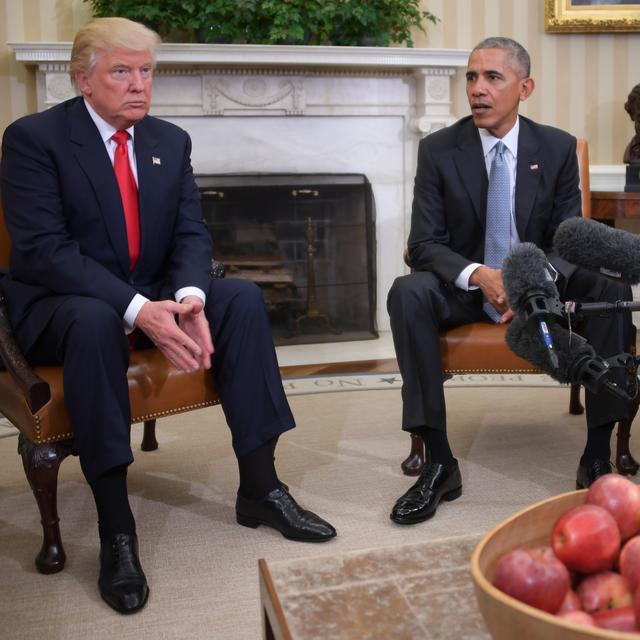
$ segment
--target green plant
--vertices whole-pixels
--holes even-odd
[[[435,24],[438,20],[433,14],[420,8],[421,0],[83,0],[91,4],[95,16],[122,16],[145,23],[159,32],[163,39],[212,42],[236,42],[258,44],[298,44],[373,45],[386,46],[394,42],[413,46],[411,32],[415,29],[425,32],[425,22],[429,21]]]

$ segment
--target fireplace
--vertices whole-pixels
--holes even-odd
[[[371,185],[363,174],[236,174],[198,176],[204,218],[212,235],[216,259],[225,265],[227,278],[243,278],[253,281],[262,288],[275,342],[279,345],[377,338],[376,322],[375,219]]]

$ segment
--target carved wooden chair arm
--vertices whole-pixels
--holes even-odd
[[[13,336],[12,330],[9,322],[4,297],[0,294],[0,359],[9,373],[23,393],[30,410],[34,415],[51,399],[49,384],[35,373],[25,359]]]

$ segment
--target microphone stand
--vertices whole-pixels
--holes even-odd
[[[569,379],[577,381],[591,391],[597,394],[604,390],[621,399],[629,401],[634,399],[639,392],[637,370],[640,363],[640,357],[624,352],[605,359],[600,357],[594,358],[586,354],[571,365]],[[572,324],[586,316],[625,312],[640,311],[640,301],[626,301],[585,303],[574,301],[562,302],[558,297],[550,298],[541,291],[533,291],[525,299],[520,301],[521,312],[527,322],[532,320],[540,324],[549,319],[556,319],[571,330]],[[613,370],[621,368],[627,372],[626,390],[609,379]],[[557,356],[551,360],[556,369]],[[550,352],[550,357],[556,355]]]

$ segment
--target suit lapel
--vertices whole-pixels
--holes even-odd
[[[540,154],[539,144],[528,123],[524,118],[520,116],[520,128],[518,140],[518,153],[515,198],[515,215],[517,228],[520,239],[524,238],[530,216],[536,200],[536,196],[541,175],[544,168],[543,160]]]
[[[151,248],[146,245],[153,219],[154,213],[160,210],[161,202],[156,202],[156,198],[162,197],[163,174],[162,159],[156,148],[159,142],[149,131],[144,119],[135,125],[134,142],[138,177],[139,207],[141,236],[140,257],[138,264],[142,262],[145,252]]]
[[[125,222],[122,202],[114,171],[103,142],[81,99],[77,103],[71,108],[70,127],[70,139],[76,146],[75,154],[81,169],[86,175],[92,185],[98,205],[103,216],[108,235],[124,274],[129,274],[129,258]]]
[[[454,161],[458,171],[461,182],[468,193],[476,215],[484,229],[486,214],[486,203],[488,179],[484,167],[484,157],[478,132],[472,120],[469,121],[460,134],[454,157]]]

